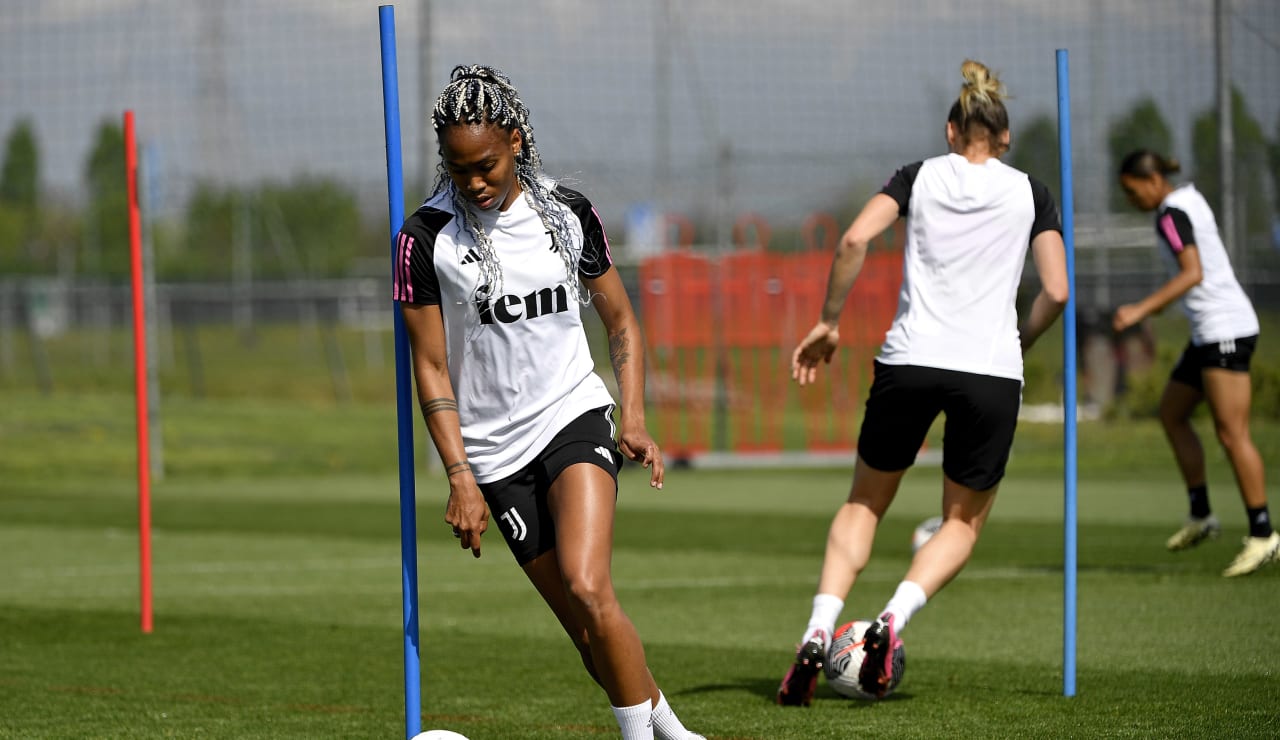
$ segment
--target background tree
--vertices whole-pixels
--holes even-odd
[[[39,213],[39,159],[37,143],[32,124],[28,118],[17,122],[6,138],[2,163],[0,163],[0,274],[29,272],[38,268],[34,243],[38,236],[40,218]]]
[[[1235,186],[1234,191],[1238,208],[1243,204],[1243,217],[1236,220],[1245,234],[1264,233],[1269,227],[1270,209],[1265,190],[1268,144],[1260,124],[1250,113],[1243,96],[1238,89],[1232,88],[1233,133],[1235,150],[1233,160]],[[1218,115],[1215,108],[1208,108],[1194,119],[1192,129],[1192,151],[1194,163],[1193,182],[1222,220],[1222,194],[1218,144]]]
[[[1269,148],[1269,161],[1271,173],[1272,191],[1274,198],[1275,211],[1280,214],[1280,116],[1278,116],[1274,137]]]
[[[294,182],[266,184],[250,192],[206,183],[198,186],[186,208],[187,237],[182,251],[161,255],[162,276],[197,279],[226,279],[232,276],[236,249],[246,249],[250,259],[249,270],[255,278],[273,279],[346,276],[360,257],[382,256],[381,238],[370,238],[370,232],[363,224],[356,197],[347,187],[326,179],[304,178]]]
[[[303,178],[285,185],[271,184],[263,186],[257,194],[255,208],[262,234],[270,241],[258,264],[265,273],[294,278],[347,275],[357,256],[370,253],[363,244],[364,232],[355,195],[347,188],[331,180],[318,178]]]
[[[103,121],[98,127],[90,154],[86,162],[85,173],[89,202],[86,214],[81,265],[84,272],[102,277],[119,278],[127,276],[130,270],[124,138],[121,126],[113,121]]]
[[[6,139],[3,163],[0,167],[0,204],[34,211],[38,204],[39,186],[39,159],[37,143],[33,127],[29,119],[23,119],[17,122]]]
[[[1116,176],[1123,158],[1129,153],[1138,149],[1148,149],[1166,156],[1173,156],[1173,137],[1170,129],[1154,99],[1144,98],[1135,103],[1127,112],[1112,122],[1108,132],[1108,146],[1111,166],[1107,173],[1109,193],[1108,204],[1112,212],[1124,212],[1131,209]]]
[[[247,202],[247,196],[232,188],[224,188],[209,182],[200,182],[186,204],[184,219],[185,238],[166,243],[166,248],[157,250],[157,275],[164,279],[222,280],[230,278],[232,267],[232,252],[237,240],[247,238],[244,229],[245,209],[241,204]]]
[[[1009,164],[1031,175],[1048,187],[1056,202],[1061,206],[1061,171],[1059,157],[1059,145],[1056,119],[1042,113],[1013,133]]]

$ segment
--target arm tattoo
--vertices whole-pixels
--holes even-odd
[[[447,477],[450,477],[454,474],[464,471],[470,471],[471,467],[468,461],[463,460],[449,465],[445,468]]]
[[[615,376],[620,382],[623,371],[630,359],[629,340],[625,327],[609,337],[609,353]]]
[[[452,411],[457,413],[458,409],[456,400],[442,397],[423,401],[420,405],[424,418],[441,411]]]

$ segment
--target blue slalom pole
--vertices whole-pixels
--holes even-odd
[[[1065,310],[1063,351],[1064,461],[1064,583],[1063,695],[1069,697],[1076,694],[1077,573],[1077,404],[1076,303],[1074,237],[1074,216],[1068,54],[1067,49],[1057,49],[1056,54],[1057,67],[1058,113],[1063,229],[1069,290],[1069,296]]]
[[[406,331],[398,302],[393,302],[400,498],[404,673],[406,739],[419,734],[421,723],[421,679],[420,675],[416,537],[416,503],[414,473],[413,411],[411,399],[410,355]],[[394,19],[394,7],[386,5],[378,7],[380,29],[389,215],[393,266],[395,257],[395,239],[404,221],[403,177]]]

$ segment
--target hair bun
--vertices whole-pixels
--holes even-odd
[[[975,98],[988,101],[997,101],[1006,96],[1004,87],[1000,80],[994,76],[986,66],[980,62],[967,58],[961,65],[961,73],[965,82],[962,88],[962,96]]]

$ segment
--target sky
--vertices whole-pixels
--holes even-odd
[[[1190,160],[1190,120],[1214,104],[1213,19],[1210,0],[902,0],[886,3],[803,0],[526,0],[522,2],[420,0],[395,5],[402,141],[408,190],[416,198],[435,145],[423,114],[455,63],[490,63],[508,73],[526,101],[547,169],[590,195],[610,222],[641,211],[673,212],[726,225],[737,213],[794,223],[812,211],[847,212],[904,163],[943,152],[942,124],[960,86],[959,65],[969,56],[999,72],[1009,89],[1013,133],[1036,116],[1057,116],[1056,49],[1069,50],[1071,115],[1078,208],[1100,204],[1110,169],[1103,147],[1109,122],[1140,97],[1155,98],[1175,132],[1175,155]],[[195,182],[284,181],[304,176],[336,178],[352,187],[373,211],[387,196],[377,3],[358,0],[17,0],[0,11],[0,131],[7,133],[20,118],[35,122],[45,189],[71,201],[80,195],[85,161],[97,127],[133,109],[151,170],[156,213],[176,213]],[[1268,136],[1280,136],[1280,4],[1272,0],[1230,0],[1231,74]]]

